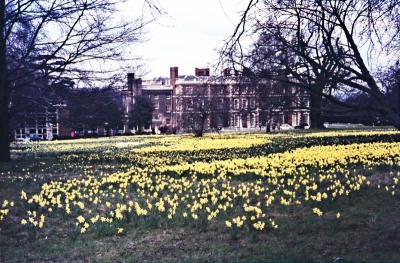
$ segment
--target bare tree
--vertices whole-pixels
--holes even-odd
[[[229,118],[229,109],[230,99],[227,95],[227,85],[223,83],[211,81],[205,81],[201,83],[182,84],[175,97],[177,98],[176,111],[179,127],[190,130],[196,134],[196,136],[202,136],[204,131],[209,128],[216,130],[221,127],[228,126]]]
[[[315,125],[321,124],[320,111],[323,99],[327,99],[339,106],[351,110],[373,111],[388,119],[395,127],[400,128],[399,119],[398,103],[390,104],[386,103],[392,94],[385,89],[378,80],[378,71],[391,65],[399,59],[400,29],[399,2],[394,0],[371,1],[367,0],[251,0],[240,21],[233,35],[227,42],[222,54],[237,68],[249,67],[253,75],[261,79],[282,80],[282,76],[287,76],[283,81],[310,91],[310,108],[314,114]],[[346,98],[358,93],[368,94],[371,99],[372,103],[365,105],[352,103]],[[258,36],[251,52],[243,48],[243,40],[247,33]]]
[[[69,116],[68,120],[62,120],[65,121],[69,121],[69,126],[74,128],[74,130],[80,130],[84,131],[89,130],[96,130],[100,127],[104,127],[115,130],[122,130],[123,117],[122,104],[122,96],[119,91],[112,89],[105,89],[92,88],[88,89],[75,89],[70,91],[71,95],[69,95],[66,103],[70,109],[69,110]],[[90,103],[86,102],[90,101]]]
[[[178,99],[177,108],[179,111],[180,126],[192,131],[198,136],[202,136],[205,126],[206,121],[209,117],[212,111],[211,99],[209,96],[209,86],[205,83],[201,83],[193,85],[191,84],[183,86],[181,92],[179,92]]]
[[[67,77],[79,86],[106,86],[105,82],[110,76],[123,62],[128,62],[135,58],[125,51],[128,45],[141,41],[141,37],[145,26],[163,13],[159,6],[157,0],[143,0],[142,12],[138,12],[137,16],[130,14],[126,17],[120,11],[128,2],[121,0],[0,0],[0,29],[2,33],[0,39],[0,161],[10,161],[9,134],[9,122],[12,116],[12,107],[19,103],[12,98],[26,86],[35,86],[38,91],[54,88],[57,81],[62,77]],[[31,101],[38,99],[32,95]]]

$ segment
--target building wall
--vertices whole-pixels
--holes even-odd
[[[238,82],[237,74],[232,75],[230,70],[223,71],[227,74],[226,79],[219,81],[211,81],[208,69],[195,68],[195,75],[178,75],[178,67],[170,67],[170,78],[145,81],[146,86],[138,85],[134,88],[130,88],[135,92],[125,91],[126,100],[130,100],[129,95],[142,93],[148,95],[152,100],[158,106],[153,115],[153,127],[160,126],[166,126],[171,130],[186,130],[198,128],[204,120],[205,129],[224,127],[235,128],[254,128],[264,126],[267,122],[286,123],[295,126],[302,122],[309,122],[309,110],[298,109],[298,105],[308,105],[308,94],[300,93],[293,87],[274,87],[270,92],[271,102],[260,102],[260,88],[249,83]],[[292,109],[283,111],[283,106],[275,103],[274,101],[283,101],[288,99],[285,105]]]
[[[146,90],[144,89],[142,94],[148,96],[155,105],[155,110],[153,113],[152,127],[156,127],[166,126],[172,128],[172,90]]]
[[[30,134],[37,134],[44,140],[53,140],[53,139],[69,137],[73,129],[66,124],[66,120],[68,120],[69,115],[69,111],[66,105],[53,105],[41,113],[37,113],[33,115],[18,126],[14,131],[14,139],[18,141],[19,140],[23,140],[28,138]]]
[[[73,132],[73,128],[65,124],[64,120],[70,119],[69,118],[69,111],[67,107],[60,107],[62,108],[58,108],[58,118],[57,122],[58,130],[58,136],[61,138],[65,138],[71,135],[71,132]]]

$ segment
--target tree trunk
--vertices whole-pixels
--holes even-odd
[[[311,106],[310,115],[311,128],[323,129],[324,128],[321,109],[322,103],[322,96],[311,92],[310,97],[310,108]]]
[[[9,114],[8,110],[9,100],[9,90],[7,84],[7,71],[6,48],[6,41],[4,33],[5,31],[5,0],[0,0],[0,63],[0,161],[10,161],[9,121]]]
[[[397,127],[395,124],[395,126],[399,131],[400,129],[400,80],[398,80],[397,85],[397,96],[398,94],[397,102],[397,106],[398,110],[397,115]]]
[[[0,162],[3,161],[10,161],[10,148],[9,129],[9,121],[8,114],[6,111],[5,113],[3,109],[0,109]]]

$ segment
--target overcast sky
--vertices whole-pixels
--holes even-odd
[[[239,15],[249,1],[239,0],[164,0],[161,3],[170,17],[164,17],[157,22],[150,25],[147,29],[148,33],[147,37],[149,40],[145,43],[135,47],[135,52],[142,56],[147,69],[150,72],[143,78],[148,79],[160,76],[169,77],[169,67],[174,66],[179,67],[179,75],[194,74],[194,67],[200,68],[209,67],[218,60],[218,55],[214,50],[222,45],[224,40],[228,38],[233,32],[239,20]]]

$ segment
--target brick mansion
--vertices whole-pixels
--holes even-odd
[[[162,77],[146,80],[136,79],[133,73],[128,74],[127,88],[122,91],[124,110],[128,113],[135,102],[135,95],[144,95],[149,97],[155,106],[152,122],[152,128],[161,127],[176,131],[182,130],[201,129],[234,128],[239,129],[260,128],[268,123],[286,123],[293,126],[306,122],[310,123],[309,114],[309,96],[296,87],[280,85],[253,83],[228,69],[224,70],[221,77],[211,77],[209,68],[194,68],[194,75],[180,75],[177,67],[170,67],[170,77]],[[136,127],[125,127],[127,129]]]

